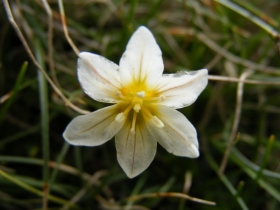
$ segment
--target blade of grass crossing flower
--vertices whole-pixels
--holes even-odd
[[[48,167],[49,159],[49,110],[48,91],[47,82],[41,71],[37,71],[39,86],[40,103],[41,117],[41,122],[42,130],[41,128],[42,142],[42,147],[44,163],[43,168],[43,190],[45,194],[44,193],[43,200],[43,209],[47,209],[48,208],[48,204],[49,178],[49,165]],[[38,62],[45,70],[44,65],[45,65],[43,59],[44,54],[43,51],[40,41],[36,39],[34,41],[34,48]]]
[[[7,112],[9,108],[12,104],[19,90],[21,84],[22,84],[24,77],[26,71],[28,66],[28,62],[24,62],[21,68],[16,81],[14,86],[12,90],[10,99],[6,102],[4,106],[0,111],[0,125],[3,120],[6,112]]]

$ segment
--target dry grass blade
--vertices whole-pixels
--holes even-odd
[[[36,59],[33,54],[26,41],[17,24],[14,20],[9,4],[7,0],[3,0],[4,6],[9,20],[16,32],[19,37],[25,48],[25,49],[33,62],[36,66],[42,73],[52,87],[58,95],[62,98],[65,103],[65,105],[82,114],[86,114],[90,112],[89,111],[83,110],[71,103],[64,95],[54,83],[42,67],[41,67]]]
[[[238,84],[236,100],[236,103],[235,112],[233,124],[231,132],[223,158],[218,172],[220,175],[224,173],[230,153],[232,147],[234,142],[234,140],[236,137],[239,121],[240,121],[242,104],[243,91],[244,83],[243,81],[252,73],[252,70],[248,70],[241,74],[240,81]]]
[[[240,78],[236,78],[224,76],[208,75],[208,79],[213,81],[228,82],[232,82],[239,83],[241,82],[247,84],[262,85],[279,86],[280,86],[280,82],[273,82],[257,80],[245,80],[247,79],[241,80]]]
[[[66,210],[70,208],[72,204],[74,204],[80,200],[87,192],[89,187],[90,187],[94,184],[99,180],[101,176],[104,176],[107,172],[103,170],[104,171],[99,171],[95,173],[89,178],[88,182],[85,187],[84,187],[79,191],[70,199],[69,203],[68,203],[61,208],[61,210]]]
[[[48,0],[42,0],[42,2],[47,13],[48,17],[48,59],[50,71],[52,78],[57,87],[60,87],[59,82],[56,75],[54,63],[53,54],[53,14],[51,9],[47,1]]]
[[[199,198],[192,197],[186,194],[174,192],[162,192],[158,193],[150,193],[138,195],[132,196],[127,198],[127,200],[140,200],[145,198],[149,198],[166,197],[174,197],[186,199],[195,202],[210,205],[216,205],[216,203],[211,201],[207,201]]]
[[[60,11],[61,19],[64,33],[67,40],[70,45],[75,53],[76,53],[77,57],[79,55],[79,51],[78,49],[74,43],[69,35],[66,22],[66,18],[65,14],[62,0],[58,0],[59,7]]]

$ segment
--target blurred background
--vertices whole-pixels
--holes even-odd
[[[250,1],[234,0],[130,0],[33,0],[3,0],[0,4],[0,178],[0,209],[6,210],[37,209],[139,209],[179,210],[192,209],[211,210],[238,209],[271,210],[280,208],[280,95],[279,38],[280,2],[276,0],[254,0]],[[117,163],[115,145],[113,139],[100,147],[74,147],[65,142],[62,136],[64,129],[74,117],[83,114],[85,110],[93,111],[108,105],[94,101],[83,93],[76,76],[77,52],[84,51],[99,54],[118,64],[120,58],[132,33],[141,25],[148,27],[154,35],[162,51],[165,67],[165,73],[206,68],[209,70],[209,84],[193,105],[180,110],[197,129],[201,156],[195,160],[171,155],[159,145],[155,159],[146,171],[133,179],[129,179]],[[208,201],[215,202],[215,206],[182,198],[183,194]]]

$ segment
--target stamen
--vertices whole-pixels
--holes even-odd
[[[134,112],[133,115],[132,126],[130,132],[133,136],[135,133],[135,127],[137,115],[137,112]]]
[[[142,111],[151,119],[153,116],[148,109],[144,106],[142,106]]]
[[[118,116],[115,117],[115,121],[119,122],[119,123],[123,122],[123,121],[125,118],[124,113],[122,112],[116,115]]]
[[[131,110],[133,106],[132,102],[126,109],[123,113],[125,115],[127,115],[130,110]]]
[[[151,121],[155,126],[159,128],[163,128],[164,127],[164,123],[158,118],[155,116],[154,115],[151,119]]]
[[[141,106],[138,102],[136,105],[135,103],[133,110],[134,108],[134,111],[138,113],[141,109]]]
[[[164,101],[165,100],[165,96],[163,95],[158,96],[160,97],[148,97],[144,99],[147,101]]]
[[[145,91],[139,91],[141,92],[137,92],[136,95],[140,98],[144,98],[146,95]]]

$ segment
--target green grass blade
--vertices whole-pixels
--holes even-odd
[[[4,118],[5,114],[8,110],[9,108],[12,104],[17,94],[24,79],[24,76],[26,72],[28,66],[28,62],[24,62],[21,68],[17,78],[14,86],[11,93],[12,94],[10,99],[6,102],[4,106],[0,111],[0,125]]]

